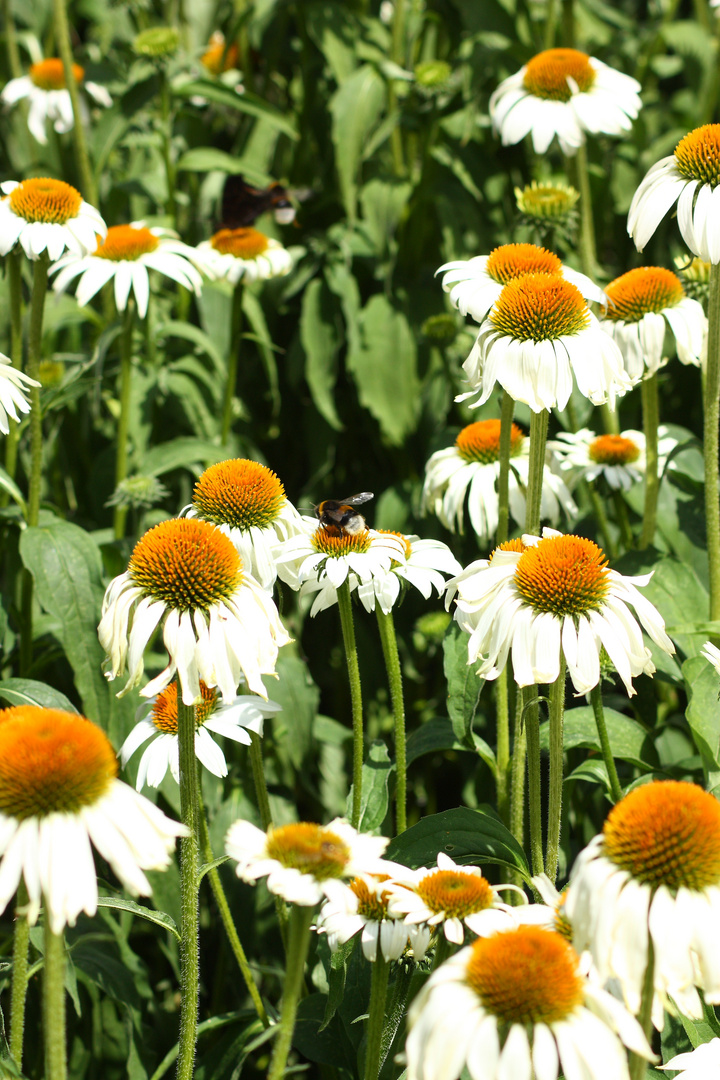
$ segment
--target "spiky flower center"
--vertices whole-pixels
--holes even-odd
[[[676,306],[683,298],[685,294],[681,281],[672,271],[659,267],[641,267],[630,270],[610,283],[605,290],[610,302],[604,317],[613,321],[637,322],[649,313],[660,313],[666,308]]]
[[[212,605],[232,597],[242,583],[242,560],[229,538],[213,525],[196,519],[183,518],[163,522],[148,531],[136,544],[129,563],[128,572],[134,584],[153,600],[161,601],[169,608],[183,612],[196,610],[205,611]]]
[[[559,275],[530,274],[509,282],[504,287],[489,317],[491,322],[499,332],[519,341],[553,341],[565,336],[578,335],[590,325],[590,315],[586,304],[578,289]]]
[[[457,918],[462,919],[468,915],[493,907],[494,897],[490,884],[482,875],[459,870],[437,870],[423,877],[415,887],[416,892],[430,910],[436,914],[444,913],[447,918]]]
[[[465,977],[467,983],[478,995],[485,1009],[506,1024],[546,1024],[559,1022],[567,1018],[584,1002],[584,982],[578,970],[578,957],[570,944],[554,931],[532,926],[522,926],[515,930],[481,938],[474,942]]]
[[[160,243],[160,239],[152,233],[150,229],[142,226],[120,225],[108,228],[105,239],[99,239],[97,248],[94,254],[98,257],[113,261],[133,261],[157,249]]]
[[[281,863],[283,867],[298,870],[303,873],[311,875],[318,881],[343,877],[351,855],[350,850],[343,840],[330,830],[316,824],[302,822],[269,830],[266,847],[267,855]]]
[[[0,813],[21,820],[56,813],[76,814],[84,807],[94,804],[107,793],[117,774],[117,759],[109,740],[102,730],[84,717],[58,710],[29,706],[20,706],[0,712]]]
[[[672,890],[682,887],[696,891],[720,884],[720,804],[713,796],[691,782],[663,781],[644,785],[634,790],[613,807],[603,827],[603,850],[606,857],[639,881],[654,888],[663,885]]]
[[[682,177],[689,180],[697,180],[715,188],[720,181],[720,123],[703,125],[689,133],[680,140],[674,152],[675,164]]]
[[[224,35],[219,31],[215,31],[211,37],[206,51],[201,58],[202,65],[213,75],[219,75],[222,71],[226,71],[236,67],[239,59],[239,52],[236,44],[232,43],[226,48]]]
[[[77,217],[82,203],[82,197],[76,189],[63,181],[47,178],[32,178],[19,183],[7,197],[13,213],[29,222],[40,222],[46,224],[65,224],[71,219]]]
[[[640,453],[640,447],[631,439],[620,435],[608,434],[596,438],[589,446],[588,455],[591,460],[599,464],[615,466],[630,464],[638,460]]]
[[[241,530],[269,527],[276,520],[286,502],[285,492],[282,484],[274,472],[260,463],[246,459],[231,459],[211,466],[201,475],[195,486],[193,497],[193,505],[200,517],[215,524],[225,524]]]
[[[372,921],[381,921],[388,917],[388,905],[389,895],[386,890],[379,890],[371,889],[364,878],[355,878],[349,882],[349,887],[358,899],[358,915]],[[377,880],[388,880],[387,875],[383,875]]]
[[[158,695],[153,706],[150,718],[153,724],[161,734],[168,734],[176,737],[178,733],[177,695],[177,684],[174,680],[163,692]],[[216,690],[209,687],[200,679],[201,701],[194,706],[196,731],[202,727],[210,715],[215,711],[218,701],[218,694]]]
[[[570,100],[574,93],[586,92],[592,88],[596,78],[596,73],[590,62],[590,56],[577,50],[566,48],[556,48],[543,51],[535,56],[527,63],[523,80],[524,88],[534,96],[551,100],[566,102]]]
[[[495,547],[491,553],[488,561],[491,563],[497,552],[508,551],[521,553],[529,549],[527,547],[521,538],[515,538],[501,543]]]
[[[48,58],[31,65],[29,72],[30,77],[35,86],[46,91],[54,91],[66,89],[66,82],[63,61],[59,58]],[[84,70],[80,65],[73,63],[72,68],[76,83],[82,83],[84,76]]]
[[[526,274],[562,274],[562,264],[558,256],[546,249],[530,243],[504,244],[493,250],[488,257],[485,268],[487,274],[500,284],[504,285]]]
[[[579,201],[580,195],[576,189],[568,185],[556,184],[542,184],[535,181],[521,189],[515,187],[515,196],[518,209],[527,216],[544,220],[561,218],[573,211]]]
[[[500,421],[493,419],[470,423],[460,432],[456,439],[456,447],[459,454],[466,462],[477,462],[484,465],[491,464],[499,460],[500,437]],[[525,437],[521,429],[513,423],[511,427],[511,457],[518,456],[521,452]]]
[[[608,594],[610,584],[606,558],[601,549],[589,539],[572,535],[543,538],[537,545],[526,548],[517,564],[514,580],[517,591],[523,600],[536,611],[553,614],[559,617],[584,615],[589,611],[600,609]]]
[[[213,248],[222,254],[228,254],[240,259],[251,260],[264,253],[269,245],[268,237],[259,231],[251,227],[233,229],[222,229],[213,235],[210,242]]]
[[[353,553],[364,553],[368,551],[371,543],[370,532],[366,529],[356,534],[348,534],[343,530],[335,526],[321,526],[316,529],[311,538],[312,545],[315,550],[326,555],[338,558]]]

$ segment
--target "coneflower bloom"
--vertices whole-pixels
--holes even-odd
[[[169,865],[177,837],[187,835],[186,827],[166,817],[156,806],[117,779],[117,760],[112,746],[101,728],[77,714],[32,706],[21,706],[0,712],[0,910],[4,910],[24,878],[29,897],[28,918],[35,923],[42,903],[54,934],[59,934],[67,924],[73,927],[81,910],[92,916],[97,911],[98,891],[92,847],[106,860],[130,894],[149,895],[152,889],[143,871],[163,869]]]
[[[291,640],[281,623],[273,601],[266,591],[245,571],[238,550],[224,533],[210,523],[186,518],[164,521],[147,532],[135,545],[127,571],[114,579],[106,589],[98,635],[109,659],[108,679],[129,673],[122,694],[144,682],[144,650],[161,622],[169,661],[164,671],[141,688],[142,696],[151,697],[165,689],[177,671],[182,689],[182,700],[187,706],[201,700],[200,680],[219,690],[225,704],[233,703],[241,679],[256,694],[268,698],[261,676],[274,674],[278,648]]]
[[[79,192],[66,182],[49,178],[32,178],[21,182],[7,181],[0,184],[3,196],[0,200],[0,255],[7,255],[18,242],[29,259],[36,260],[46,251],[51,260],[56,260],[67,250],[81,256],[95,250],[98,236],[105,237],[107,228],[98,211],[83,200]]]
[[[347,882],[330,879],[325,882],[324,890],[327,898],[322,905],[316,923],[318,933],[326,933],[330,947],[333,952],[360,932],[363,955],[368,961],[375,962],[379,950],[385,960],[397,960],[409,945],[416,961],[423,960],[432,934],[426,925],[409,925],[401,914],[393,914],[388,907],[390,896],[387,885],[395,879],[389,875],[392,870],[403,871],[407,869],[387,862],[387,873],[379,875],[365,873]]]
[[[426,600],[430,598],[434,589],[438,596],[443,596],[446,585],[446,578],[461,573],[462,567],[448,547],[440,541],[379,529],[380,533],[398,537],[405,545],[405,557],[403,562],[394,562],[388,571],[377,570],[369,581],[358,585],[357,594],[366,610],[374,612],[376,601],[384,613],[388,614],[404,591],[410,586],[418,590]]]
[[[0,431],[4,434],[9,434],[9,417],[18,422],[22,419],[19,414],[29,414],[31,407],[25,395],[30,386],[39,386],[40,384],[13,366],[10,359],[0,352]]]
[[[63,61],[58,58],[47,58],[31,65],[28,75],[11,79],[5,86],[0,97],[0,103],[9,107],[26,98],[29,103],[28,128],[39,144],[47,145],[47,122],[52,123],[55,131],[60,135],[68,132],[74,127],[74,117],[70,95],[67,89]],[[79,64],[73,64],[73,73],[76,81],[98,105],[109,107],[112,103],[111,97],[105,88],[94,82],[84,80],[84,70]]]
[[[292,257],[289,251],[278,241],[250,226],[233,229],[222,229],[213,235],[209,241],[204,241],[197,246],[197,254],[212,275],[219,279],[225,279],[235,286],[240,280],[251,282],[288,274],[292,267]]]
[[[592,481],[602,477],[611,489],[627,491],[636,483],[643,479],[646,471],[646,442],[644,433],[634,430],[627,430],[617,434],[606,434],[598,436],[587,428],[574,432],[561,432],[551,444],[562,471],[567,473],[572,486],[581,479]],[[666,427],[662,424],[658,429],[658,472],[662,474],[668,456],[678,444],[676,439],[669,435]]]

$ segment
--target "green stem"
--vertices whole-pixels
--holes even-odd
[[[166,176],[167,194],[165,205],[165,212],[176,223],[176,208],[175,191],[176,179],[174,165],[172,158],[172,125],[170,105],[170,96],[167,73],[164,63],[162,63],[159,71],[162,150]]]
[[[549,413],[546,409],[538,413],[531,412],[528,481],[526,501],[526,511],[525,532],[536,536],[540,536],[542,483],[546,452],[546,447]]]
[[[93,207],[98,207],[98,189],[90,164],[85,131],[82,120],[78,87],[73,70],[73,61],[68,20],[65,0],[53,0],[54,24],[57,46],[63,63],[66,85],[70,97],[74,121],[72,132],[76,160],[78,165],[84,197]]]
[[[193,1076],[198,1017],[199,985],[199,812],[196,757],[195,752],[195,707],[183,704],[181,684],[177,680],[177,696],[180,804],[181,820],[190,828],[190,835],[181,839],[180,884],[181,918],[180,970],[181,978],[181,1004],[177,1080],[192,1080]]]
[[[38,382],[40,365],[42,357],[42,337],[45,297],[47,293],[49,257],[45,250],[33,263],[33,284],[32,288],[28,337],[27,375]],[[32,386],[30,390],[30,442],[31,458],[29,487],[27,524],[32,527],[38,525],[42,474],[42,420],[40,406],[40,386]]]
[[[407,827],[407,780],[405,715],[402,676],[392,611],[384,614],[378,601],[375,607],[390,691],[394,722],[396,768],[396,829],[398,834],[404,832]]]
[[[499,454],[498,493],[498,520],[496,540],[497,545],[507,541],[509,532],[509,484],[510,458],[512,438],[512,425],[515,401],[507,392],[503,391],[501,411]]]
[[[558,12],[558,0],[548,0],[543,49],[547,50],[553,47],[555,39],[555,34]]]
[[[278,1030],[269,1070],[267,1080],[281,1080],[284,1074],[292,1039],[299,1000],[304,980],[304,966],[310,942],[310,929],[315,911],[314,906],[293,905],[291,910],[288,954],[281,1013]]]
[[[612,498],[614,507],[622,544],[626,551],[631,550],[634,546],[634,539],[630,523],[627,506],[621,492],[617,490],[612,490]]]
[[[364,745],[363,740],[363,718],[360,676],[352,611],[351,595],[349,582],[347,578],[337,590],[339,610],[350,686],[353,730],[353,797],[351,823],[354,828],[359,826],[362,792],[362,772]]]
[[[396,966],[396,970],[392,994],[386,1009],[386,1019],[382,1034],[380,1056],[380,1069],[383,1066],[387,1057],[400,1024],[405,1015],[412,984],[417,971],[416,965],[412,961],[405,959]]]
[[[557,876],[562,810],[563,768],[563,724],[565,704],[566,674],[565,658],[561,653],[559,674],[557,679],[549,688],[549,786],[548,827],[546,857],[546,873],[553,884]]]
[[[617,549],[611,537],[608,519],[605,510],[605,504],[596,487],[593,481],[587,481],[586,486],[590,499],[594,516],[601,536],[603,549],[611,560],[617,557]]]
[[[708,318],[709,322],[704,407],[703,447],[705,475],[705,501],[706,533],[709,567],[710,597],[710,621],[720,620],[720,501],[718,469],[718,427],[720,419],[720,265],[712,264],[710,274],[708,308]]]
[[[134,310],[133,301],[129,300],[126,309],[121,333],[120,372],[120,387],[119,396],[120,408],[116,440],[115,492],[127,475],[128,451],[128,441],[131,407],[132,361],[132,353]],[[119,505],[114,508],[114,534],[116,541],[124,537],[128,507]]]
[[[233,413],[233,403],[236,385],[243,319],[242,303],[243,299],[243,285],[241,281],[236,284],[233,295],[231,342],[227,364],[227,377],[223,407],[221,430],[221,445],[226,445],[229,438]]]
[[[622,792],[612,752],[604,714],[601,686],[599,682],[590,692],[590,696],[601,748],[602,755],[607,769],[613,801],[618,802],[622,797]]]
[[[400,67],[404,67],[405,15],[405,0],[395,0],[393,11],[391,54],[392,61]],[[393,170],[396,177],[403,177],[405,173],[405,165],[402,138],[402,133],[399,122],[394,125],[391,135],[391,150],[393,162]],[[392,114],[398,107],[394,81],[391,75],[388,80],[388,113]]]
[[[22,322],[23,317],[22,290],[21,252],[16,249],[9,254],[7,261],[10,315],[10,356],[13,366],[22,371],[23,345]],[[5,467],[9,476],[14,480],[16,472],[20,425],[10,422],[10,430],[6,437],[5,456]],[[7,505],[10,496],[4,492],[0,505]]]
[[[273,826],[272,818],[262,756],[262,745],[260,737],[256,732],[250,732],[251,743],[249,750],[249,754],[257,802],[262,828],[266,832]],[[288,946],[288,919],[287,906],[281,896],[273,894],[276,912],[283,944],[286,950]]]
[[[384,1026],[388,983],[390,966],[389,962],[383,957],[379,939],[378,940],[376,959],[372,966],[371,986],[365,1057],[365,1065],[364,1074],[365,1080],[377,1080],[379,1071],[382,1040]]]
[[[537,699],[538,688],[534,685],[523,688],[523,709],[527,743],[528,781],[531,863],[534,877],[544,872],[542,836],[541,779],[541,761],[539,731],[539,713]]]
[[[18,46],[14,20],[12,12],[12,0],[3,0],[2,11],[2,20],[4,28],[9,71],[12,78],[22,77],[23,73]]]
[[[524,847],[524,824],[527,735],[523,717],[522,704],[523,699],[521,690],[516,687],[516,702],[514,732],[513,751],[511,766],[510,830],[520,845]],[[510,679],[510,672],[508,667],[508,685],[515,685]]]
[[[654,374],[645,378],[641,383],[643,422],[646,446],[645,494],[642,532],[639,546],[641,550],[652,545],[655,534],[659,488],[658,441],[659,413],[659,402],[657,376]]]
[[[441,966],[450,954],[451,948],[450,944],[443,931],[442,923],[435,929],[437,934],[432,969],[434,971]]]
[[[598,271],[592,200],[589,175],[586,143],[584,143],[578,148],[575,160],[575,170],[578,189],[580,193],[581,218],[580,237],[580,253],[582,270],[588,276],[594,279],[598,275]]]
[[[637,1019],[649,1043],[652,1035],[652,1007],[654,995],[654,980],[655,958],[653,941],[647,928],[648,942],[647,963],[643,985],[640,1009]],[[630,1080],[643,1080],[648,1066],[647,1060],[639,1054],[631,1052],[629,1056],[629,1064]]]
[[[603,423],[603,428],[606,434],[618,435],[620,433],[619,404],[617,401],[615,408],[611,409],[608,403],[601,403],[598,407]]]
[[[29,899],[25,881],[21,878],[17,893],[13,945],[12,978],[10,1012],[10,1030],[9,1047],[11,1056],[21,1071],[22,1067],[28,964],[28,952],[30,928],[25,910]]]
[[[66,1047],[65,977],[65,945],[63,932],[56,934],[50,928],[49,917],[46,910],[44,938],[43,1003],[43,1029],[45,1060],[45,1080],[66,1080],[67,1074]]]
[[[510,811],[508,786],[510,762],[509,711],[509,668],[507,664],[496,681],[496,779],[497,809],[502,820],[508,824]]]

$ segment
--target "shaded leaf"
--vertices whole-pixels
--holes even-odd
[[[199,96],[218,104],[232,108],[265,121],[293,139],[299,138],[294,124],[287,114],[279,112],[262,99],[246,91],[241,93],[216,81],[199,80],[184,83],[179,86],[173,86],[172,91],[175,95],[186,98]]]
[[[606,707],[604,714],[612,751],[614,757],[631,763],[643,769],[656,767],[659,763],[656,751],[652,741],[644,727],[633,718]],[[580,748],[594,749],[600,755],[601,749],[593,709],[589,705],[566,710],[564,719],[563,742],[565,750]],[[543,750],[549,750],[549,721],[543,721],[540,726],[540,745]]]
[[[315,406],[328,424],[336,430],[341,430],[343,426],[337,413],[333,397],[333,391],[337,378],[338,361],[337,356],[340,344],[340,337],[331,305],[329,291],[321,279],[313,279],[304,290],[300,320],[300,340],[306,356],[305,375]]]
[[[718,699],[719,682],[715,669],[705,658],[698,656],[687,660],[683,665],[682,671],[688,694],[688,703],[685,714],[691,731],[694,743],[702,757],[706,772],[717,772],[720,768],[720,731],[718,720],[720,713],[720,703]]]
[[[180,941],[180,935],[175,921],[167,913],[144,907],[133,901],[111,896],[99,896],[98,901],[98,907],[104,907],[128,912],[157,925],[171,932]],[[215,862],[226,861],[224,858]]]
[[[332,135],[335,148],[336,166],[344,205],[351,225],[355,223],[356,211],[358,174],[364,146],[370,132],[380,118],[385,98],[385,88],[381,78],[372,66],[365,64],[348,77],[331,98],[329,106],[332,117]]]
[[[477,676],[473,665],[468,663],[468,636],[454,621],[449,624],[443,640],[444,664],[444,672],[448,689],[448,697],[447,702],[448,712],[456,738],[470,748],[472,726],[484,680]]]

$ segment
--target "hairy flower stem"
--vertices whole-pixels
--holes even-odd
[[[561,655],[558,679],[549,688],[549,788],[548,827],[545,865],[548,877],[554,883],[557,876],[562,810],[563,768],[563,725],[565,704],[566,670],[565,658]]]
[[[411,961],[402,959],[396,970],[392,994],[386,1008],[385,1015],[385,1021],[382,1034],[380,1054],[379,1069],[382,1069],[400,1025],[406,1013],[408,1002],[414,979],[417,973],[416,965]]]
[[[522,690],[515,687],[515,717],[512,760],[511,765],[510,826],[510,830],[520,845],[524,847],[525,789],[526,760],[527,748],[527,736],[522,707],[523,697]],[[515,686],[510,678],[509,661],[507,671],[508,686]]]
[[[637,1019],[649,1043],[652,1036],[652,1007],[654,995],[654,983],[655,955],[653,941],[648,930],[647,963],[643,985],[640,1009]],[[630,1080],[643,1080],[649,1064],[645,1058],[631,1051],[629,1055],[629,1064]]]
[[[645,549],[653,544],[656,525],[659,487],[658,446],[659,406],[657,375],[652,375],[645,378],[641,383],[643,423],[646,445],[646,461],[643,523],[639,549]]]
[[[590,185],[586,146],[584,142],[578,149],[574,161],[574,175],[569,178],[574,179],[580,194],[581,219],[580,234],[580,257],[582,269],[585,274],[593,279],[597,277],[599,268],[597,262],[597,257],[593,216],[593,206]]]
[[[166,66],[163,62],[159,67],[160,91],[160,121],[162,145],[162,153],[165,170],[167,193],[165,204],[165,213],[170,217],[176,226],[177,210],[175,196],[176,177],[173,159],[172,142],[172,121],[170,101],[170,91]]]
[[[7,268],[9,292],[10,322],[10,356],[13,366],[22,371],[23,346],[22,323],[23,318],[22,289],[21,254],[19,250],[10,252],[7,258]],[[5,468],[10,478],[14,480],[17,466],[17,452],[19,439],[20,425],[11,423],[5,446]],[[9,493],[3,492],[0,501],[0,505],[8,505]]]
[[[540,536],[542,484],[546,452],[546,448],[549,414],[548,410],[543,410],[539,413],[531,412],[528,480],[526,508],[525,533]]]
[[[66,962],[64,936],[63,932],[55,934],[50,927],[49,918],[46,910],[44,937],[43,1004],[43,1028],[45,1063],[45,1080],[66,1080],[67,1074],[66,1047],[65,969]]]
[[[405,714],[403,694],[402,674],[392,611],[384,613],[377,601],[375,608],[389,685],[394,721],[396,772],[396,834],[404,832],[407,827],[407,782]]]
[[[365,1055],[365,1063],[364,1074],[365,1080],[377,1080],[379,1071],[383,1031],[385,1022],[385,1015],[390,964],[383,956],[378,938],[377,956],[372,966],[371,986]]]
[[[528,790],[531,861],[533,876],[544,873],[542,834],[541,779],[541,762],[539,732],[539,717],[537,697],[537,686],[523,687],[523,711],[527,740]]]
[[[183,704],[181,684],[177,680],[177,697],[180,801],[181,819],[190,829],[190,835],[180,840],[181,857],[180,862],[181,938],[180,953],[181,1003],[177,1080],[192,1080],[196,1045],[198,1016],[199,982],[199,808],[195,746],[195,707]]]
[[[73,60],[66,6],[66,0],[53,0],[54,26],[58,50],[63,63],[66,86],[70,97],[74,121],[72,131],[76,160],[79,170],[83,196],[94,207],[98,207],[98,188],[90,163],[80,104],[79,92],[73,69]]]
[[[9,1047],[10,1053],[18,1068],[22,1071],[22,1065],[28,968],[28,952],[30,928],[25,909],[29,899],[27,888],[22,877],[17,891],[13,943],[12,974],[10,1012],[10,1028]]]
[[[712,264],[710,272],[708,310],[708,336],[706,376],[704,390],[704,418],[703,443],[705,482],[705,501],[706,533],[709,568],[710,598],[710,621],[720,620],[720,499],[718,470],[720,406],[720,265]]]
[[[499,450],[498,497],[498,521],[496,539],[498,545],[508,540],[509,524],[509,482],[510,460],[512,437],[512,425],[515,401],[507,392],[503,391],[501,410]]]
[[[353,799],[351,817],[351,824],[355,829],[359,826],[362,792],[362,771],[364,747],[363,734],[363,719],[361,686],[351,602],[350,582],[346,579],[337,590],[339,610],[350,686],[353,730]]]
[[[298,1005],[304,981],[304,966],[310,942],[310,929],[315,911],[315,906],[302,906],[295,904],[291,910],[287,963],[279,1028],[274,1047],[267,1080],[279,1080],[283,1077],[292,1040]]]
[[[503,821],[508,825],[510,815],[508,787],[510,760],[509,715],[509,668],[507,664],[496,681],[496,782],[497,804],[498,813]]]
[[[120,336],[120,379],[119,398],[120,408],[116,440],[116,454],[115,485],[116,493],[118,487],[127,476],[129,425],[130,427],[132,370],[132,350],[134,315],[134,303],[129,299],[123,320],[123,325]],[[127,514],[128,510],[127,506],[117,505],[114,509],[113,527],[115,540],[120,540],[124,537]]]
[[[239,354],[241,342],[243,319],[243,285],[241,280],[235,286],[233,294],[232,309],[231,341],[227,364],[227,377],[223,407],[221,430],[221,445],[226,445],[228,441],[232,424],[233,406],[237,377]]]
[[[613,801],[618,802],[622,797],[622,792],[612,752],[604,715],[601,686],[599,682],[590,692],[590,696],[601,748],[602,755],[607,769]]]

